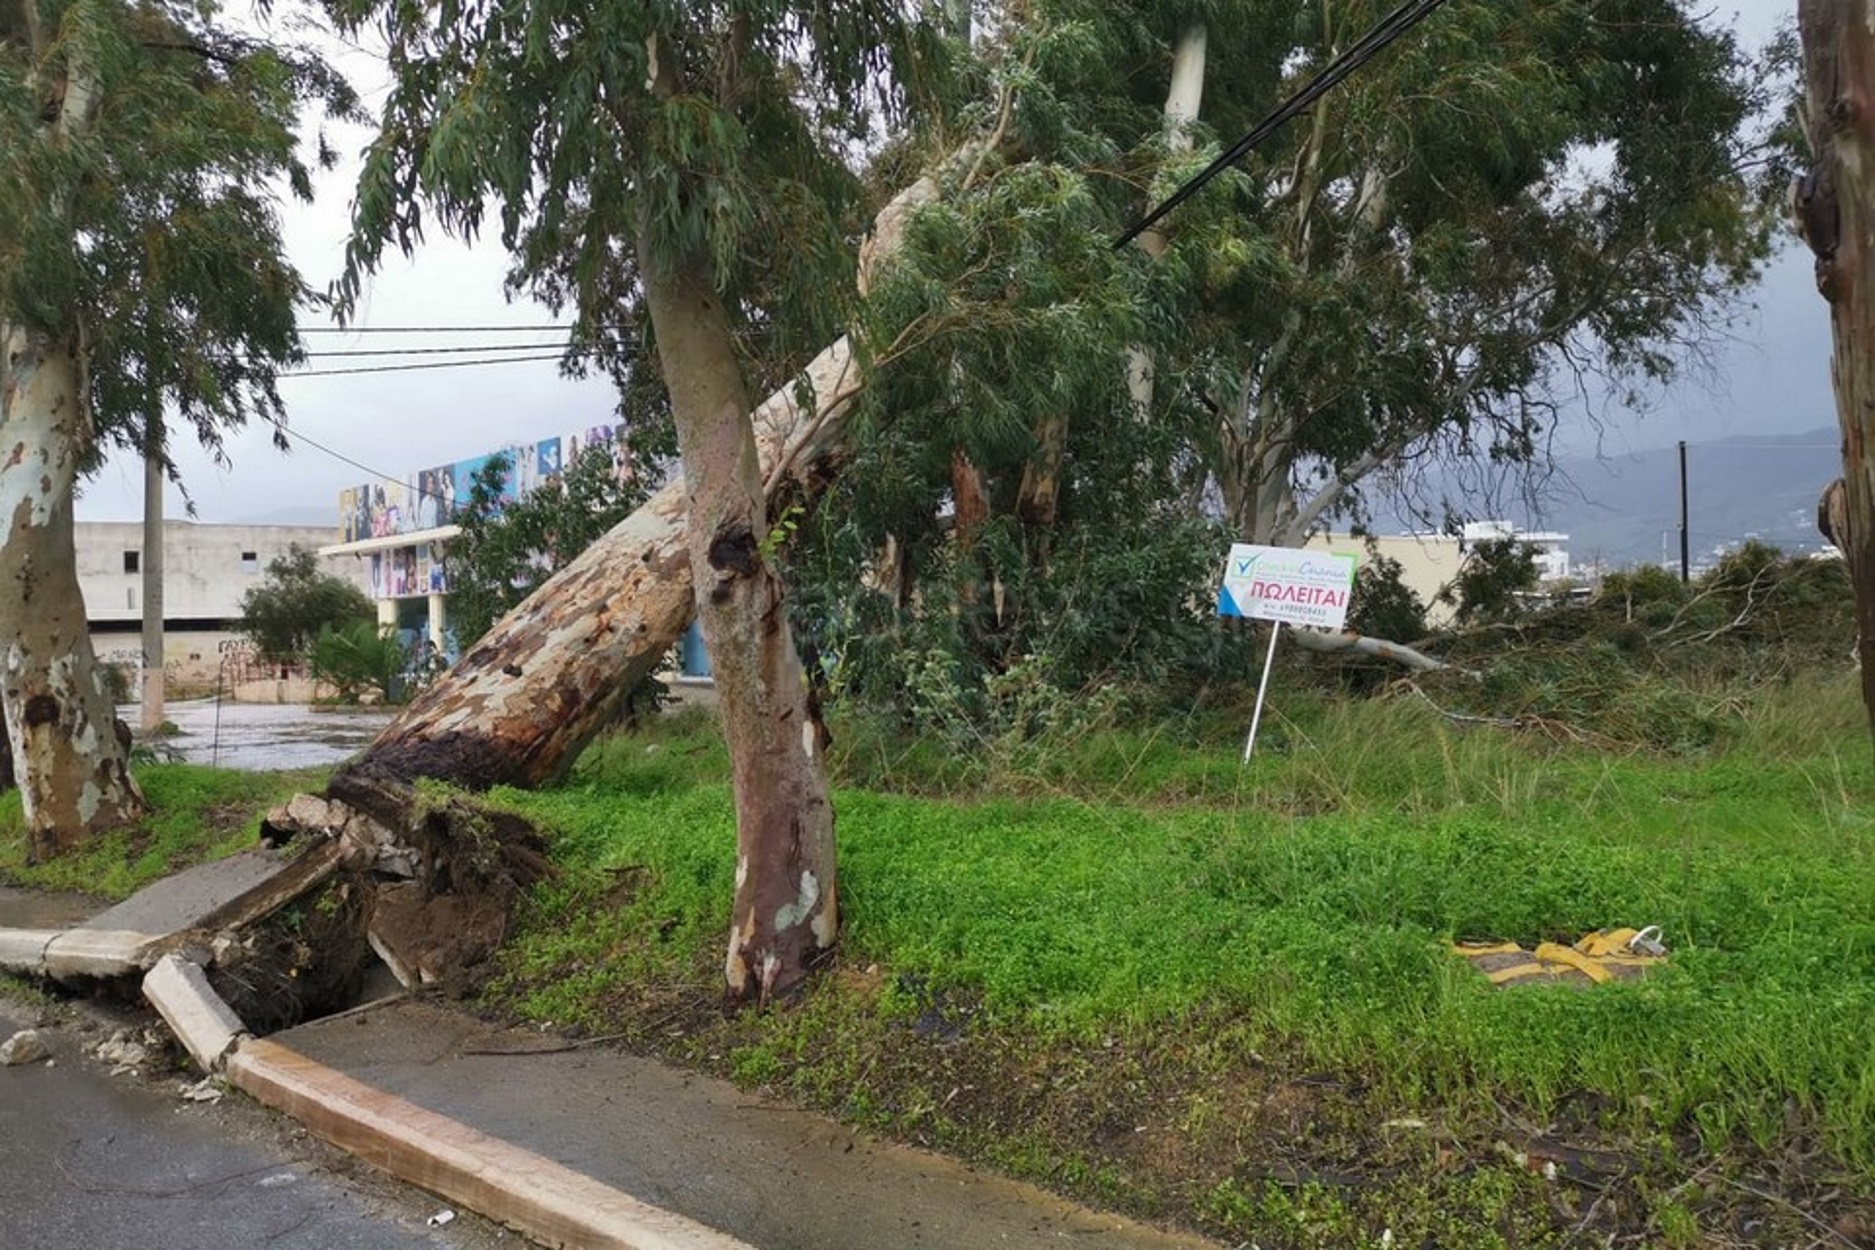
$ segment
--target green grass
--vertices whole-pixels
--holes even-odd
[[[150,803],[152,814],[136,829],[110,834],[73,853],[39,865],[27,864],[28,843],[18,791],[0,795],[0,880],[36,889],[79,893],[112,900],[124,898],[151,882],[190,864],[221,858],[254,844],[259,819],[267,808],[301,790],[316,789],[323,779],[319,772],[242,773],[186,764],[150,764],[136,768],[135,776]]]
[[[1069,745],[1009,783],[1021,797],[932,798],[847,788],[836,794],[846,966],[878,965],[900,983],[939,985],[977,1002],[1001,1026],[1065,1047],[1108,1036],[1151,1037],[1196,1018],[1225,1022],[1237,1044],[1287,1054],[1299,1065],[1357,1071],[1399,1107],[1483,1108],[1502,1098],[1540,1115],[1586,1090],[1608,1100],[1611,1121],[1636,1134],[1693,1133],[1710,1148],[1774,1142],[1797,1115],[1866,1177],[1875,1161],[1875,841],[1869,825],[1875,770],[1854,689],[1847,681],[1767,690],[1725,750],[1688,757],[1607,754],[1448,721],[1420,700],[1296,702],[1248,769],[1238,768],[1236,735],[1203,745],[1179,728],[1107,734]],[[727,925],[735,830],[724,759],[703,725],[679,725],[656,740],[618,739],[595,751],[566,789],[501,797],[554,832],[556,857],[570,868],[511,952],[514,983],[535,985],[534,1011],[563,1022],[629,986],[707,974]],[[1570,939],[1601,926],[1662,924],[1673,952],[1670,967],[1639,986],[1496,992],[1445,950],[1451,938]],[[909,778],[913,787],[953,788],[955,770]],[[877,1011],[905,1010],[887,993]]]
[[[1853,678],[1771,682],[1742,696],[1699,697],[1711,731],[1673,751],[1627,750],[1457,721],[1411,691],[1370,701],[1277,687],[1255,760],[1241,767],[1243,708],[1201,708],[1161,721],[1016,742],[908,741],[863,723],[835,724],[842,944],[839,966],[788,1011],[724,1017],[717,1008],[736,845],[727,755],[710,718],[689,713],[596,745],[561,787],[493,796],[541,825],[563,874],[538,888],[504,953],[489,1005],[633,1043],[1093,1199],[1264,1244],[1354,1244],[1392,1227],[1400,1244],[1563,1245],[1585,1214],[1557,1215],[1554,1187],[1503,1160],[1505,1125],[1572,1123],[1634,1159],[1639,1178],[1604,1206],[1640,1244],[1694,1244],[1795,1150],[1821,1180],[1749,1218],[1788,1220],[1818,1193],[1875,1207],[1875,756]],[[139,770],[158,813],[143,829],[51,866],[26,868],[17,797],[0,798],[0,878],[117,896],[172,867],[249,844],[257,812],[318,780],[165,766]],[[1447,950],[1453,938],[1570,939],[1604,925],[1663,925],[1670,965],[1639,985],[1495,991]],[[961,1041],[939,1045],[911,1028],[932,1013],[965,1023]],[[1381,1130],[1401,1117],[1435,1126],[1422,1137]],[[1676,740],[1649,720],[1649,740]]]

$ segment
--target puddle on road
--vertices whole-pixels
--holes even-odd
[[[392,718],[393,712],[370,710],[323,711],[300,705],[242,704],[200,700],[168,705],[165,716],[176,728],[176,733],[164,739],[164,745],[185,761],[244,771],[275,771],[330,766],[349,758],[369,744]]]

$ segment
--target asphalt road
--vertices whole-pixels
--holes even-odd
[[[382,1178],[304,1134],[302,1130],[231,1093],[215,1104],[184,1101],[179,1079],[115,1076],[86,1054],[82,1017],[61,1009],[41,1032],[52,1046],[55,1062],[0,1068],[0,1244],[14,1250],[399,1250],[417,1247],[480,1250],[525,1246],[524,1240],[465,1213],[434,1229],[425,1222],[445,1207],[439,1200]],[[38,1009],[0,996],[0,1041],[37,1021]]]

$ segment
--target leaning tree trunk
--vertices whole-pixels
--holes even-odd
[[[691,561],[686,553],[686,483],[680,479],[661,491],[507,614],[448,672],[402,711],[358,759],[334,773],[324,796],[301,795],[263,821],[264,838],[337,838],[368,851],[371,887],[366,926],[372,945],[405,984],[469,985],[505,933],[512,907],[524,889],[548,869],[535,841],[514,819],[458,799],[441,803],[417,794],[413,782],[426,777],[477,790],[500,784],[534,787],[560,775],[615,714],[627,692],[661,663],[695,615]],[[861,368],[844,337],[810,363],[802,382],[779,390],[748,418],[761,468],[761,490],[769,500],[786,487],[809,499],[825,485],[842,424],[862,389]],[[938,181],[926,178],[898,195],[879,215],[859,261],[861,291],[899,246],[912,214],[938,195]],[[819,949],[816,918],[829,937],[835,912],[831,873],[816,877],[807,933],[792,936]],[[753,947],[744,939],[739,963],[753,963],[754,984],[782,988],[780,964],[768,975],[758,933]],[[797,874],[793,891],[767,918],[778,929],[803,906],[803,881]],[[967,147],[956,159],[966,168],[975,154]],[[500,854],[488,855],[491,828]]]
[[[42,860],[76,847],[95,834],[130,824],[145,814],[147,806],[128,769],[127,752],[115,733],[113,705],[95,660],[74,559],[73,498],[84,431],[78,367],[73,350],[44,333],[10,326],[0,347],[9,364],[0,406],[0,518],[6,527],[0,545],[0,685],[7,730],[29,830],[31,857]]]
[[[833,948],[838,926],[833,813],[822,765],[823,731],[788,624],[781,584],[769,561],[767,512],[748,398],[723,302],[709,281],[709,266],[697,255],[669,263],[645,243],[639,257],[647,304],[657,335],[657,353],[677,425],[688,497],[688,549],[732,770],[738,837],[737,879],[725,973],[733,999],[765,1001],[794,989]]]
[[[685,484],[670,483],[496,623],[451,669],[409,704],[335,783],[403,784],[422,776],[480,790],[497,784],[536,787],[561,776],[595,735],[613,721],[628,690],[659,667],[695,616],[692,576],[685,545]],[[793,382],[769,397],[754,413],[753,423],[768,496],[789,484],[810,497],[826,482],[827,463],[863,385],[850,342],[844,336],[817,356],[804,373],[813,401],[805,407]],[[879,214],[860,261],[861,290],[898,247],[912,214],[938,196],[937,182],[927,177],[898,195]]]
[[[1856,597],[1863,700],[1875,729],[1875,289],[1875,0],[1798,0],[1799,24],[1804,53],[1808,133],[1815,165],[1797,187],[1798,227],[1815,254],[1818,289],[1830,305],[1833,334],[1832,372],[1842,439],[1847,532],[1836,540],[1846,559]]]

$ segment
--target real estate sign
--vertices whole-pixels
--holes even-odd
[[[1239,544],[1232,545],[1219,595],[1218,614],[1245,617],[1338,630],[1345,622],[1355,578],[1356,558],[1354,554]]]

